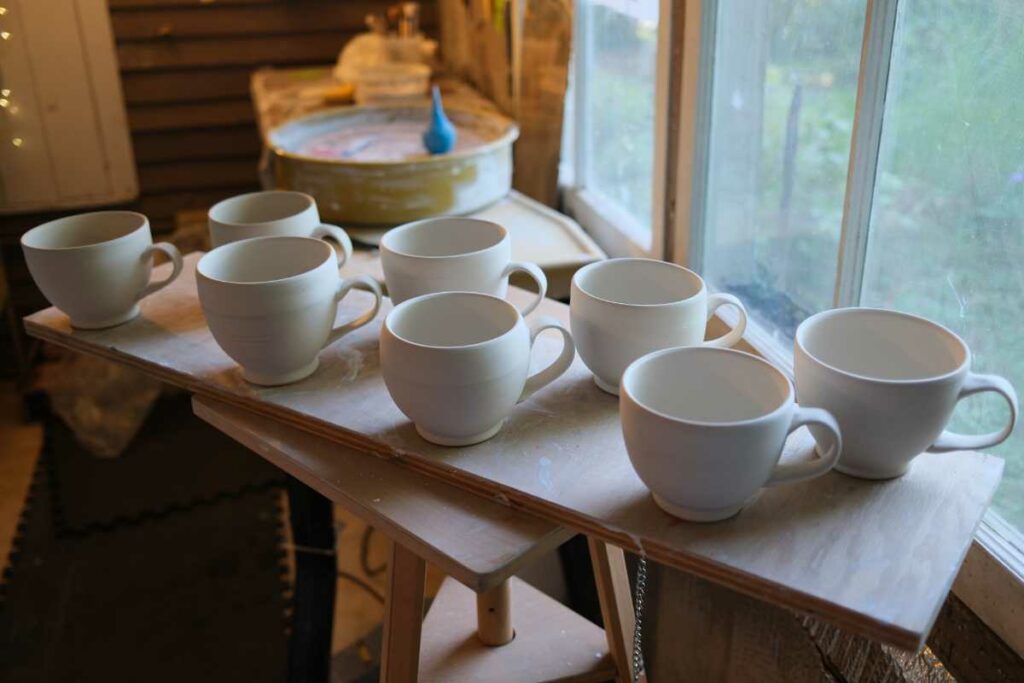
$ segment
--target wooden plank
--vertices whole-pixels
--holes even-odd
[[[1010,683],[1024,680],[1024,660],[989,628],[955,595],[950,595],[944,606],[928,642],[931,649],[955,678],[966,683]]]
[[[191,254],[179,280],[142,302],[143,317],[128,324],[105,331],[73,331],[62,313],[51,308],[26,318],[26,329],[35,336],[136,367],[169,383],[273,418],[478,493],[499,497],[549,520],[778,605],[814,614],[852,631],[910,650],[919,647],[928,633],[1001,476],[1003,460],[978,453],[929,454],[918,459],[908,475],[889,482],[868,482],[833,473],[814,480],[768,489],[736,518],[716,525],[685,524],[659,511],[631,466],[622,441],[616,400],[597,389],[579,358],[559,381],[517,407],[496,437],[473,447],[452,449],[426,444],[390,399],[380,375],[378,350],[379,320],[356,331],[320,354],[320,370],[301,384],[265,389],[247,384],[210,335],[196,300],[194,265],[199,255]],[[806,458],[811,437],[802,429],[788,443],[782,459]],[[538,366],[556,358],[561,346],[545,336],[539,339],[532,354]],[[369,295],[354,291],[343,303],[338,315],[343,319],[366,307]],[[567,321],[569,307],[547,300],[538,312]],[[516,288],[509,293],[512,303],[526,302],[530,294]]]
[[[380,680],[384,683],[416,683],[419,658],[423,612],[425,564],[423,559],[395,542],[392,547],[385,607]]]
[[[279,2],[269,5],[228,5],[217,3],[172,7],[159,7],[144,11],[123,12],[115,11],[111,14],[114,33],[119,42],[160,38],[203,38],[261,34],[272,35],[324,32],[358,32],[365,29],[364,17],[369,13],[383,11],[380,0],[312,1],[306,0],[300,5]],[[429,4],[423,7],[422,23],[424,28],[430,29],[436,21],[435,7]]]
[[[369,457],[321,438],[210,399],[195,397],[192,404],[196,415],[336,503],[349,510],[397,542],[478,593],[500,586],[517,570],[566,541],[573,532],[481,497],[470,496],[437,480],[426,480],[397,465]]]
[[[479,681],[571,681],[578,683],[611,680],[615,674],[614,666],[608,654],[601,629],[521,580],[512,577],[510,585],[515,621],[515,638],[503,646],[491,647],[480,642],[475,633],[474,594],[450,579],[443,583],[424,620],[420,662],[420,681],[427,683],[475,683]]]
[[[255,119],[251,102],[245,99],[211,101],[207,102],[147,105],[134,105],[128,111],[128,119],[132,132],[167,131],[206,127],[229,126],[248,124],[255,129],[253,124]]]
[[[122,72],[142,71],[171,68],[248,65],[321,63],[335,61],[341,48],[355,34],[330,32],[322,34],[265,37],[261,36],[250,36],[215,39],[170,39],[158,42],[132,43],[118,44],[117,51]]]
[[[245,158],[257,162],[261,151],[261,142],[254,126],[248,125],[167,132],[162,131],[139,133],[133,134],[132,141],[137,163],[143,165],[154,163],[186,160],[207,159]]]
[[[258,183],[258,175],[257,160],[252,159],[236,160],[219,160],[187,161],[147,165],[139,168],[140,185],[145,193],[156,193],[177,190],[191,190],[232,187],[249,187]]]
[[[633,635],[636,623],[628,575],[623,550],[593,538],[588,538],[588,544],[607,642],[612,658],[619,673],[618,680],[626,683],[633,680],[634,676],[632,659]]]
[[[249,80],[253,70],[250,66],[219,68],[203,68],[200,75],[193,69],[172,70],[152,72],[148,71],[126,72],[121,75],[127,104],[132,105],[241,99],[249,96]]]

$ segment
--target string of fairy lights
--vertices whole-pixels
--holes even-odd
[[[2,58],[8,49],[6,43],[12,39],[12,34],[5,28],[4,19],[9,11],[7,7],[0,5],[0,108],[4,113],[5,129],[9,130],[13,128],[10,118],[18,113],[18,107],[13,101],[11,89],[7,87],[2,65],[8,60]],[[17,148],[22,146],[24,142],[21,137],[14,136],[10,138],[10,144]]]

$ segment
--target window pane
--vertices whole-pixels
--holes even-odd
[[[1024,270],[1024,130],[1020,118],[1020,87],[1024,80],[1024,6],[1015,2],[901,0],[889,81],[871,221],[862,304],[912,311],[942,323],[959,333],[972,348],[974,370],[1004,374],[1019,390],[1024,389]],[[1018,430],[1016,436],[994,452],[1007,457],[1005,478],[995,502],[996,509],[1016,525],[1024,527],[1024,430]],[[989,431],[1002,426],[1007,412],[1000,399],[987,396],[968,398],[957,410],[952,429],[969,432]]]
[[[743,299],[753,317],[788,345],[797,325],[807,316],[832,305],[865,10],[865,0],[761,0],[755,3],[736,0],[721,0],[716,20],[711,127],[705,207],[703,270],[715,287],[733,292]]]
[[[581,37],[576,59],[583,59],[586,99],[585,118],[588,122],[582,143],[586,146],[587,169],[583,176],[587,188],[614,202],[633,218],[642,231],[649,234],[652,214],[652,193],[658,0],[582,0],[578,11],[586,13],[581,22],[587,33]]]

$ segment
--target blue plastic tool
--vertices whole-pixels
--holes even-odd
[[[431,154],[443,154],[452,150],[456,144],[457,136],[457,131],[444,112],[439,88],[435,85],[432,92],[432,102],[430,126],[423,134],[423,144]]]

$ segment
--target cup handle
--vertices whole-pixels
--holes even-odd
[[[774,486],[780,484],[814,478],[824,474],[833,468],[838,461],[842,446],[842,439],[838,424],[830,413],[820,408],[804,407],[797,405],[787,432],[787,436],[800,427],[809,424],[817,424],[823,426],[831,433],[832,441],[827,452],[822,456],[809,461],[789,464],[777,464],[765,486]]]
[[[534,263],[526,262],[512,262],[507,265],[502,273],[502,279],[509,276],[514,272],[523,272],[529,275],[535,282],[538,288],[538,292],[535,299],[520,311],[521,315],[525,317],[530,313],[539,305],[546,295],[547,285],[547,279],[541,268]]]
[[[314,229],[312,236],[319,239],[330,239],[338,243],[341,248],[341,253],[338,258],[338,266],[341,267],[351,258],[353,250],[353,246],[350,238],[342,228],[329,224],[321,223],[318,227]]]
[[[353,289],[360,289],[372,293],[375,298],[374,304],[370,310],[350,321],[332,329],[322,348],[327,347],[348,333],[370,322],[377,314],[381,305],[382,293],[379,284],[371,277],[367,275],[362,275],[341,280],[335,298],[335,312],[342,299]]]
[[[154,253],[158,251],[164,253],[170,260],[173,265],[171,275],[164,280],[152,282],[145,286],[139,293],[136,298],[137,301],[165,287],[175,280],[181,274],[183,267],[183,260],[180,251],[172,244],[168,242],[161,242],[151,245],[143,254],[143,259],[147,259],[152,257]]]
[[[957,397],[957,402],[966,397],[977,393],[992,392],[999,394],[1004,398],[1010,410],[1010,419],[1003,429],[981,435],[970,435],[947,431],[941,433],[932,446],[926,449],[927,452],[946,452],[960,450],[977,450],[995,446],[1007,439],[1014,429],[1018,414],[1018,397],[1012,385],[1005,378],[995,375],[986,375],[969,372]]]
[[[739,319],[735,327],[725,334],[717,338],[703,342],[702,346],[721,348],[730,348],[736,345],[741,339],[747,324],[747,312],[741,301],[733,295],[725,293],[714,293],[709,295],[707,319],[710,320],[718,308],[724,305],[732,305],[738,309]]]
[[[575,357],[575,346],[570,331],[554,318],[547,316],[541,316],[530,323],[530,345],[531,353],[536,339],[540,333],[548,329],[554,329],[559,331],[563,338],[563,346],[560,355],[548,366],[528,378],[518,402],[522,402],[530,397],[540,389],[552,382],[564,373],[571,365]]]

